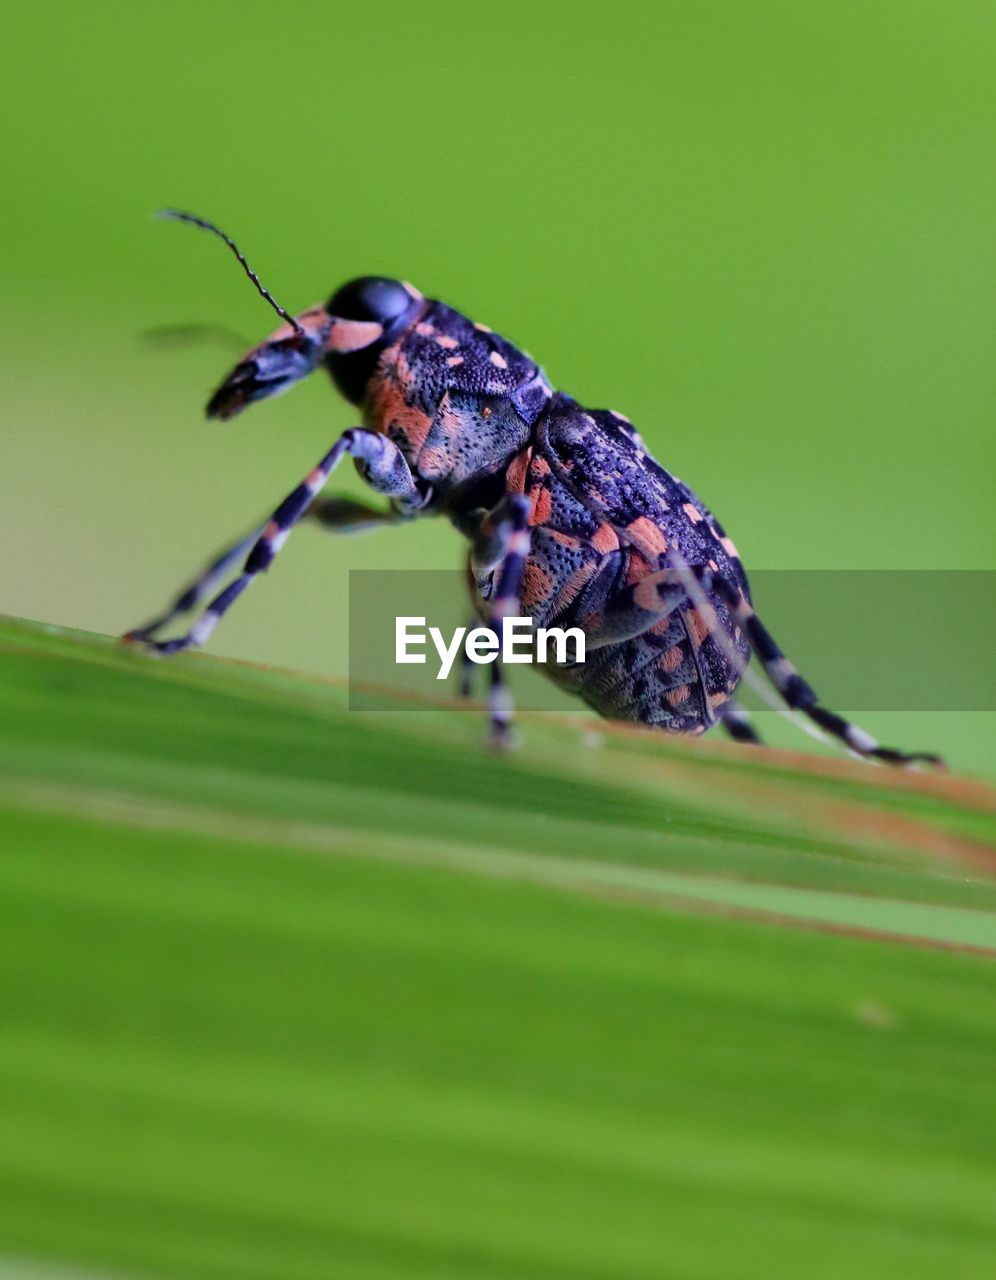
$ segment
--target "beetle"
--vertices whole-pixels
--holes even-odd
[[[366,275],[341,286],[326,302],[293,316],[275,301],[232,240],[214,222],[173,209],[163,214],[220,236],[283,324],[244,356],[210,397],[207,416],[226,420],[322,367],[344,398],[362,412],[363,425],[346,431],[262,526],[224,551],[161,615],[122,638],[164,656],[204,644],[228,608],[273,560],[298,522],[306,519],[342,532],[431,514],[444,515],[469,542],[468,577],[475,613],[498,632],[511,613],[525,613],[538,626],[579,627],[585,632],[586,661],[543,667],[545,674],[606,717],[696,735],[719,723],[738,741],[760,741],[734,695],[753,652],[782,701],[860,757],[901,765],[942,762],[931,753],[889,749],[824,705],[775,643],[754,610],[747,576],[733,542],[696,494],[655,460],[628,419],[613,411],[588,409],[554,388],[537,362],[499,334],[400,280]],[[321,493],[331,472],[348,455],[367,484],[388,503],[385,510]],[[506,741],[512,705],[494,663],[490,713],[493,741]],[[186,635],[164,640],[159,635],[175,618],[204,606]]]

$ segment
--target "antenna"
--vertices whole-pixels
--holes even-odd
[[[292,328],[298,336],[304,336],[304,330],[297,320],[282,307],[262,284],[259,278],[249,265],[234,241],[213,222],[188,212],[169,209],[157,211],[155,216],[161,218],[175,220],[191,224],[216,235],[226,244],[235,256],[259,293]]]

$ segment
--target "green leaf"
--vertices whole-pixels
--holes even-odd
[[[198,655],[164,663],[94,637],[6,620],[0,635],[0,1252],[137,1275],[189,1277],[594,1277],[986,1275],[996,1258],[993,1067],[996,1063],[994,791],[976,781],[662,737],[569,717],[523,716],[519,751],[492,755],[478,710],[400,703],[391,712],[351,713],[343,686]]]

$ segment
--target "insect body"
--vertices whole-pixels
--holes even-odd
[[[347,430],[265,524],[219,557],[163,615],[125,638],[167,655],[205,642],[220,618],[257,574],[266,570],[300,518],[340,531],[433,513],[446,515],[470,543],[468,571],[474,608],[496,631],[511,612],[529,615],[537,626],[582,627],[586,637],[586,662],[543,670],[605,716],[694,735],[721,721],[736,739],[757,740],[733,695],[753,650],[783,700],[859,755],[899,763],[938,758],[880,747],[870,736],[819,704],[813,691],[781,653],[753,611],[748,583],[734,545],[696,495],[655,461],[628,420],[613,412],[588,410],[552,387],[538,364],[507,340],[401,281],[367,276],[341,287],[327,302],[293,318],[273,301],[231,241],[212,224],[188,214],[172,214],[222,236],[285,324],[241,360],[208,402],[208,416],[228,419],[253,402],[282,391],[319,366],[325,369],[342,395],[362,412],[363,426]],[[347,454],[370,487],[389,501],[381,511],[321,493],[330,472]],[[492,693],[492,726],[499,740],[508,728],[508,699],[498,678]],[[164,640],[155,637],[170,621],[208,601],[186,636]],[[212,599],[209,594],[232,570],[239,574]]]

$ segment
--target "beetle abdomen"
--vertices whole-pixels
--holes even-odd
[[[507,472],[507,492],[525,494],[530,502],[531,549],[524,572],[522,608],[540,626],[579,626],[589,635],[597,634],[607,604],[652,575],[678,567],[706,567],[747,594],[747,582],[734,548],[697,497],[651,458],[629,423],[608,412],[584,410],[568,397],[557,394],[539,421],[532,442],[514,458]],[[585,663],[565,669],[545,668],[547,674],[608,717],[668,727],[679,732],[698,732],[714,723],[739,681],[750,651],[721,597],[706,588],[706,609],[686,598],[671,613],[631,638],[588,648]],[[714,634],[720,627],[727,643]]]

